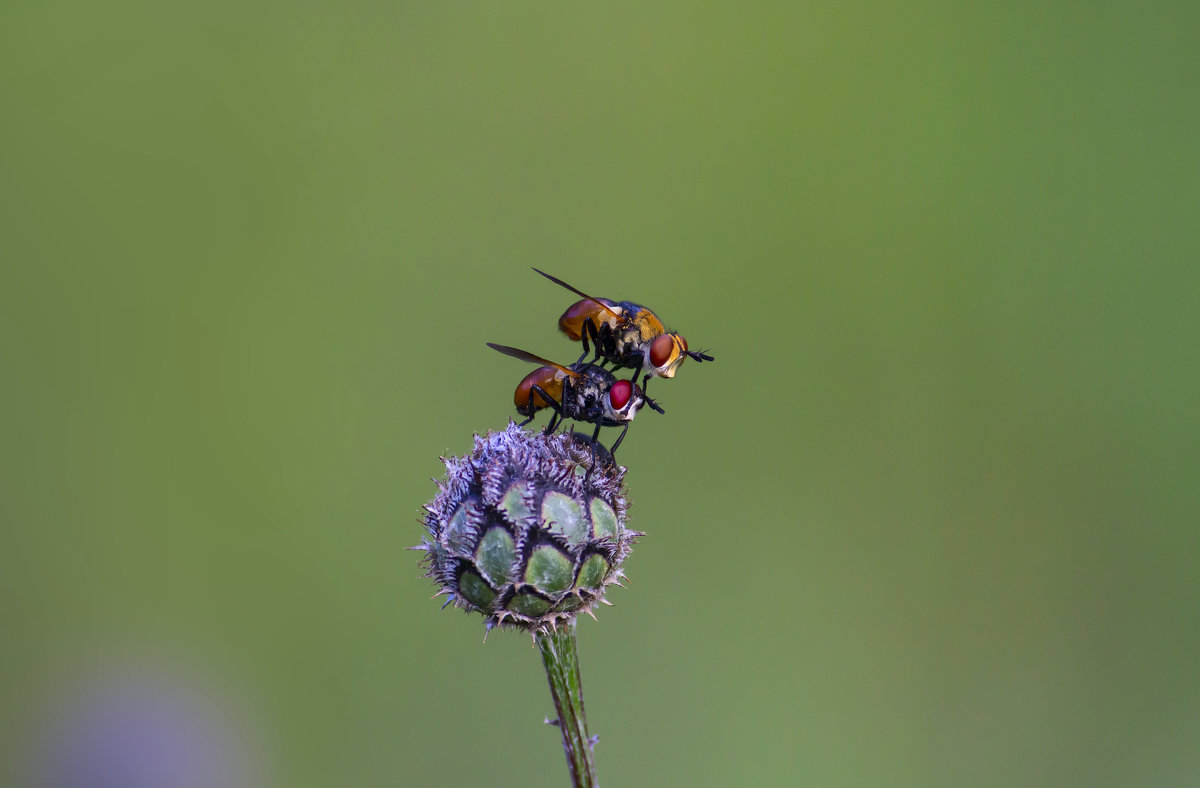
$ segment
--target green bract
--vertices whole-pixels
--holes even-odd
[[[456,606],[484,614],[488,629],[498,624],[536,630],[590,609],[598,601],[603,603],[606,587],[622,578],[621,566],[639,533],[625,527],[628,504],[622,482],[626,470],[570,435],[528,432],[510,423],[507,429],[476,438],[472,454],[445,460],[447,479],[438,483],[440,492],[425,508],[427,573]]]

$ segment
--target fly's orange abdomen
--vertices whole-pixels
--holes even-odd
[[[561,402],[563,382],[563,373],[555,367],[543,366],[533,371],[520,382],[514,394],[514,402],[519,413],[526,415],[532,415],[532,411],[551,406],[558,403],[549,402],[539,393],[533,390],[533,386],[537,385],[551,397]],[[533,398],[530,409],[530,399],[531,393]]]
[[[600,305],[613,308],[613,302],[607,299],[584,299],[575,303],[567,309],[559,319],[559,328],[573,341],[579,341],[583,335],[583,327],[587,318],[591,317],[597,327],[606,322],[616,324],[616,317]]]

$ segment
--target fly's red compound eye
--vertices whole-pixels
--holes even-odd
[[[684,351],[687,352],[688,350],[688,344],[686,340],[683,336],[678,336],[680,342]]]
[[[614,410],[620,411],[628,404],[632,395],[632,384],[627,380],[620,380],[613,384],[610,390],[609,395],[610,403]]]
[[[671,356],[674,346],[674,340],[670,334],[663,334],[654,340],[650,349],[650,360],[652,365],[656,367],[660,367],[667,363]]]

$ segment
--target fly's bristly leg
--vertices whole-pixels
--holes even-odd
[[[533,397],[534,393],[538,394],[546,402],[548,407],[552,408],[559,416],[563,416],[561,404],[551,397],[543,388],[538,385],[534,384],[531,388],[529,400],[530,407],[533,407]]]
[[[644,377],[641,386],[642,393],[645,404],[652,409],[660,413],[665,415],[665,411],[656,401],[649,397],[647,392],[648,382],[651,376],[647,373]],[[631,382],[636,385],[637,376],[636,372]]]
[[[595,325],[593,319],[587,316],[584,320],[580,334],[580,338],[583,346],[583,354],[580,358],[581,362],[590,352],[590,345],[589,340],[591,335],[595,330]]]
[[[615,452],[623,440],[629,428],[629,424],[627,421],[621,434],[614,443],[609,452],[613,459],[613,462],[615,466]]]
[[[587,353],[588,339],[590,336],[595,352],[595,357],[592,363],[595,364],[601,357],[601,347],[599,329],[594,321],[591,317],[587,317],[583,324],[583,329],[581,336],[585,350],[585,357]]]

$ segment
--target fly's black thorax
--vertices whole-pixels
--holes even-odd
[[[643,336],[636,318],[645,308],[632,302],[620,302],[615,305],[621,307],[623,319],[614,327],[606,323],[600,326],[598,333],[601,355],[619,366],[627,368],[641,368],[643,364],[643,354],[642,349],[651,338]]]
[[[612,385],[616,382],[616,378],[609,372],[591,364],[583,364],[572,368],[581,373],[581,377],[564,380],[563,397],[563,408],[566,418],[600,424],[615,427],[618,423],[606,417],[606,399]]]

